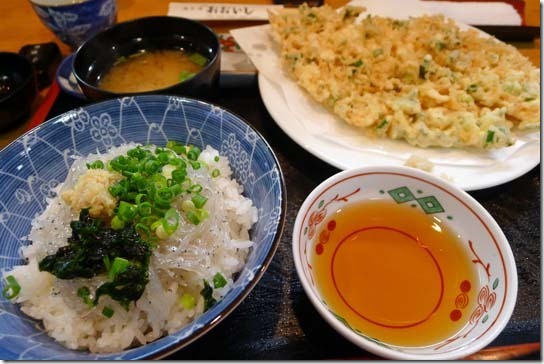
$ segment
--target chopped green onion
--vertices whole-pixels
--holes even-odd
[[[101,160],[97,160],[91,163],[87,163],[86,165],[88,169],[104,169],[105,165],[104,164]]]
[[[476,84],[473,84],[469,85],[466,91],[468,92],[466,93],[473,93],[477,91],[478,87],[478,85]]]
[[[145,172],[150,175],[156,173],[160,170],[161,166],[159,162],[155,160],[149,160],[145,162],[144,169]]]
[[[185,145],[179,143],[175,141],[168,141],[166,147],[172,150],[177,154],[179,155],[186,154],[186,149]]]
[[[180,158],[174,156],[169,158],[168,162],[173,168],[174,169],[181,167],[183,165],[187,166],[186,165],[185,162]]]
[[[193,309],[196,305],[196,301],[195,297],[190,294],[186,293],[184,293],[181,298],[180,301],[182,307],[188,310]]]
[[[378,49],[374,49],[372,53],[373,55],[373,57],[377,57],[383,54],[383,49],[381,48],[376,48]]]
[[[214,169],[213,171],[212,169],[211,176],[214,178],[218,177],[220,174],[220,173],[219,169]]]
[[[170,158],[170,153],[166,151],[162,152],[157,155],[158,160],[163,164],[167,164],[169,162]]]
[[[196,74],[192,72],[189,72],[185,70],[182,70],[179,77],[179,81],[182,82],[187,80],[195,76]]]
[[[408,23],[408,21],[404,20],[394,20],[392,23],[392,28],[394,29],[398,29],[402,27],[405,27]]]
[[[204,56],[199,53],[197,53],[195,52],[189,56],[189,59],[194,63],[200,66],[205,66],[208,61],[208,59]]]
[[[111,268],[108,272],[108,277],[110,280],[114,280],[116,276],[124,271],[129,267],[130,263],[127,259],[121,258],[116,256],[111,266]]]
[[[360,67],[364,64],[362,60],[359,60],[355,62],[349,65],[349,66],[356,67]]]
[[[200,148],[198,146],[194,145],[190,145],[189,147],[189,151],[191,151],[195,153],[196,153],[198,159],[198,155],[199,157],[201,153],[202,152]]]
[[[142,204],[142,203],[147,201],[148,199],[147,195],[143,193],[139,193],[141,194],[137,194],[135,198],[135,203],[138,205]]]
[[[119,156],[114,158],[108,163],[108,166],[112,168],[114,170],[120,172],[124,171],[128,165],[128,159],[123,156]]]
[[[119,230],[124,228],[125,224],[116,214],[111,221],[111,228],[115,230]]]
[[[204,196],[199,193],[198,193],[194,195],[191,200],[196,208],[202,208],[206,203],[208,199],[208,198]]]
[[[214,287],[215,289],[224,287],[227,283],[227,281],[223,276],[221,273],[217,272],[214,276],[213,279]]]
[[[111,185],[108,190],[109,190],[110,194],[115,197],[118,197],[125,193],[126,189],[121,183],[118,183]]]
[[[377,129],[380,129],[387,125],[388,122],[387,119],[383,119],[381,123],[377,126]]]
[[[137,213],[136,207],[133,205],[129,203],[124,201],[120,201],[117,214],[116,216],[118,216],[120,220],[124,222],[128,222],[132,221],[135,217]]]
[[[180,214],[172,208],[172,203],[180,196],[185,193],[193,194],[190,199],[183,198],[182,209],[188,221],[198,224],[208,216],[209,212],[202,207],[207,203],[207,198],[201,195],[202,187],[199,183],[194,184],[187,176],[187,167],[189,163],[194,170],[204,167],[209,168],[207,163],[199,160],[201,149],[194,145],[188,145],[172,140],[166,142],[166,147],[158,147],[153,150],[145,147],[137,147],[128,151],[126,155],[115,157],[107,163],[109,169],[121,173],[126,178],[109,187],[110,194],[118,199],[119,203],[110,224],[112,228],[117,230],[124,229],[129,223],[133,224],[137,232],[146,240],[150,241],[159,238],[166,238],[175,232],[179,225]],[[220,171],[216,169],[211,172],[212,176],[218,176]],[[213,159],[219,161],[219,155]]]
[[[122,170],[121,173],[124,177],[131,177],[135,174],[134,173],[128,170]]]
[[[159,189],[156,193],[156,199],[159,200],[163,200],[167,202],[169,204],[172,200],[174,196],[174,194],[172,190],[168,187],[166,187]]]
[[[188,191],[194,193],[198,193],[202,191],[203,189],[203,187],[199,184],[193,184],[189,189]]]
[[[174,233],[178,227],[179,225],[179,215],[176,209],[172,208],[166,212],[163,220],[162,223],[163,228],[168,235],[170,235]]]
[[[151,230],[155,230],[159,228],[161,225],[162,227],[162,219],[158,219],[160,220],[157,220],[150,225]]]
[[[197,213],[193,210],[189,210],[191,211],[187,211],[186,216],[189,221],[195,225],[197,225],[201,222],[200,218]]]
[[[152,184],[157,190],[164,187],[167,187],[167,178],[160,174],[156,174],[152,176],[151,179]]]
[[[189,191],[189,189],[192,185],[192,180],[186,177],[181,184],[182,190]]]
[[[135,226],[136,231],[141,235],[144,240],[148,240],[151,239],[151,231],[148,226],[143,223],[137,223]]]
[[[181,207],[182,211],[187,212],[194,209],[195,207],[194,203],[190,200],[184,200],[181,205]]]
[[[135,189],[139,192],[141,192],[140,195],[143,192],[147,191],[148,185],[148,183],[145,177],[138,172],[136,172],[131,176],[130,185],[131,189]]]
[[[219,156],[215,156],[214,159],[215,162],[219,162],[220,158]]]
[[[161,208],[157,206],[153,206],[152,211],[152,213],[158,217],[163,217],[166,212],[169,207],[170,209],[169,205],[167,208]]]
[[[162,224],[155,229],[155,235],[160,239],[168,239],[170,235],[166,232]],[[161,221],[162,223],[162,220]]]
[[[127,155],[138,160],[142,160],[143,159],[150,154],[149,153],[147,150],[146,150],[139,147],[132,149],[127,152]]]
[[[179,155],[187,154],[186,153],[187,150],[186,147],[182,145],[180,145],[173,147],[172,150]]]
[[[21,291],[21,287],[14,276],[10,275],[5,278],[6,283],[2,292],[3,296],[8,299],[12,299],[16,297],[20,292]]]
[[[488,130],[486,140],[486,144],[489,143],[493,142],[494,137],[495,133],[494,131],[490,130]]]
[[[150,215],[152,216],[148,216],[142,217],[139,222],[147,226],[150,226],[155,222],[159,220],[159,217],[154,215]]]
[[[151,203],[147,202],[143,202],[138,205],[138,214],[141,216],[147,216],[151,215],[152,211],[152,207]]]
[[[198,158],[201,152],[199,148],[195,146],[190,146],[189,150],[187,153],[187,158],[191,161],[196,161]]]
[[[180,184],[174,184],[169,187],[169,188],[171,192],[172,192],[174,196],[176,196],[180,195],[183,190],[183,189]]]
[[[107,306],[105,306],[102,311],[102,313],[105,317],[110,318],[113,316],[114,312],[114,310]]]
[[[172,179],[177,182],[180,183],[184,180],[187,174],[186,169],[179,168],[172,171]]]
[[[439,51],[445,48],[446,48],[446,44],[444,42],[438,41],[436,44],[437,51],[438,49]]]
[[[88,287],[84,286],[83,286],[79,288],[78,287],[77,293],[78,297],[82,298],[82,299],[87,306],[91,308],[92,307],[94,306],[94,303],[90,296],[90,291]]]
[[[196,209],[194,210],[190,210],[186,212],[186,217],[189,221],[195,225],[197,225],[203,220],[208,217],[208,211],[204,209]]]
[[[161,198],[157,193],[154,200],[154,204],[156,208],[164,210],[170,208],[171,203],[171,199],[167,199]],[[168,190],[170,194],[172,193],[170,192],[172,191]]]

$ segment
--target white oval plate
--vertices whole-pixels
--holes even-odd
[[[355,128],[351,128],[341,121],[337,122],[337,128],[330,130],[327,135],[318,134],[304,125],[291,111],[280,88],[261,74],[258,77],[260,93],[266,108],[276,123],[289,137],[306,150],[318,158],[342,170],[366,166],[403,166],[406,160],[399,157],[397,150],[401,149],[416,155],[421,155],[426,157],[441,154],[442,150],[436,149],[422,149],[398,141],[382,140],[373,140],[375,150],[360,148],[360,144],[356,143],[358,138],[345,138],[346,129],[353,129],[353,133],[357,132]],[[467,191],[477,190],[496,186],[513,180],[528,172],[540,163],[540,139],[528,143],[504,160],[491,161],[487,164],[477,165],[481,157],[476,157],[471,161],[470,155],[465,155],[464,160],[466,164],[441,164],[435,163],[432,174],[446,179]],[[321,108],[316,103],[315,108]],[[339,142],[333,142],[336,137]]]
[[[278,61],[267,61],[268,70],[258,73],[259,89],[266,108],[280,128],[299,145],[318,158],[340,169],[348,169],[366,166],[402,166],[410,156],[420,156],[433,163],[432,174],[446,179],[467,191],[483,189],[506,183],[525,174],[540,163],[540,138],[539,131],[524,134],[516,132],[518,141],[514,146],[494,151],[488,151],[435,148],[419,148],[400,141],[365,138],[358,130],[335,117],[320,105],[314,101],[283,72]],[[388,16],[387,10],[378,2],[364,3],[369,13],[377,15]],[[267,42],[268,24],[261,29],[256,29],[251,33],[262,42]],[[412,6],[410,16],[421,15],[428,11]],[[264,55],[277,58],[277,54],[271,51],[273,47],[269,47]],[[466,29],[468,25],[457,23],[461,28]]]

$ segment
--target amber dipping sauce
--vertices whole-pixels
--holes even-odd
[[[476,269],[462,242],[446,224],[433,215],[427,215],[419,208],[382,200],[347,204],[326,219],[317,234],[311,259],[317,286],[330,309],[337,315],[348,321],[350,326],[363,334],[388,344],[413,347],[431,345],[452,336],[466,325],[475,306],[479,284]]]

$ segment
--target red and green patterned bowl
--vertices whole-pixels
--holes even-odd
[[[384,357],[402,360],[406,359],[429,360],[463,358],[487,346],[505,327],[514,309],[518,286],[515,262],[509,243],[495,220],[477,201],[464,191],[443,180],[421,171],[405,167],[369,167],[343,171],[326,180],[313,190],[304,202],[296,218],[293,235],[293,252],[296,269],[307,295],[320,314],[332,327],[346,338],[366,351]],[[404,346],[394,345],[367,334],[356,328],[352,322],[334,309],[321,294],[313,261],[327,246],[320,233],[326,231],[326,241],[335,233],[334,213],[347,204],[370,200],[388,200],[393,203],[411,206],[414,212],[419,211],[443,221],[458,237],[476,273],[476,282],[465,282],[459,286],[459,296],[451,302],[441,301],[440,305],[448,305],[449,319],[456,320],[462,317],[466,322],[463,327],[452,336],[426,346]],[[392,295],[399,305],[403,305],[403,298]],[[470,289],[473,302],[469,302],[465,292]],[[365,225],[365,218],[361,215],[361,224]],[[337,236],[338,242],[344,238]]]

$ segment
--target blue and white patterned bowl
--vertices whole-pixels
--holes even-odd
[[[257,131],[235,115],[217,106],[187,98],[155,95],[110,100],[71,111],[50,120],[19,138],[0,152],[0,252],[0,271],[9,270],[12,266],[23,264],[18,248],[29,243],[24,237],[29,233],[32,219],[45,208],[45,199],[54,193],[52,189],[65,179],[70,164],[68,155],[85,155],[130,141],[164,145],[169,138],[201,146],[209,144],[229,159],[236,180],[243,185],[245,195],[252,199],[258,210],[258,221],[251,230],[251,238],[257,243],[248,258],[247,264],[226,296],[192,323],[176,332],[144,346],[112,354],[95,354],[67,349],[39,329],[36,321],[25,316],[18,307],[4,298],[0,297],[0,358],[6,360],[45,360],[137,359],[162,357],[190,343],[208,331],[229,314],[255,286],[273,257],[283,229],[286,201],[284,181],[279,164],[271,148]]]
[[[44,25],[54,32],[59,39],[73,49],[77,48],[83,42],[99,32],[109,27],[115,23],[117,14],[117,0],[87,0],[76,2],[72,0],[30,0],[32,7]]]
[[[56,79],[59,86],[63,91],[74,97],[84,100],[86,100],[86,97],[81,89],[78,84],[73,71],[73,62],[74,54],[72,53],[62,60],[56,72]]]

